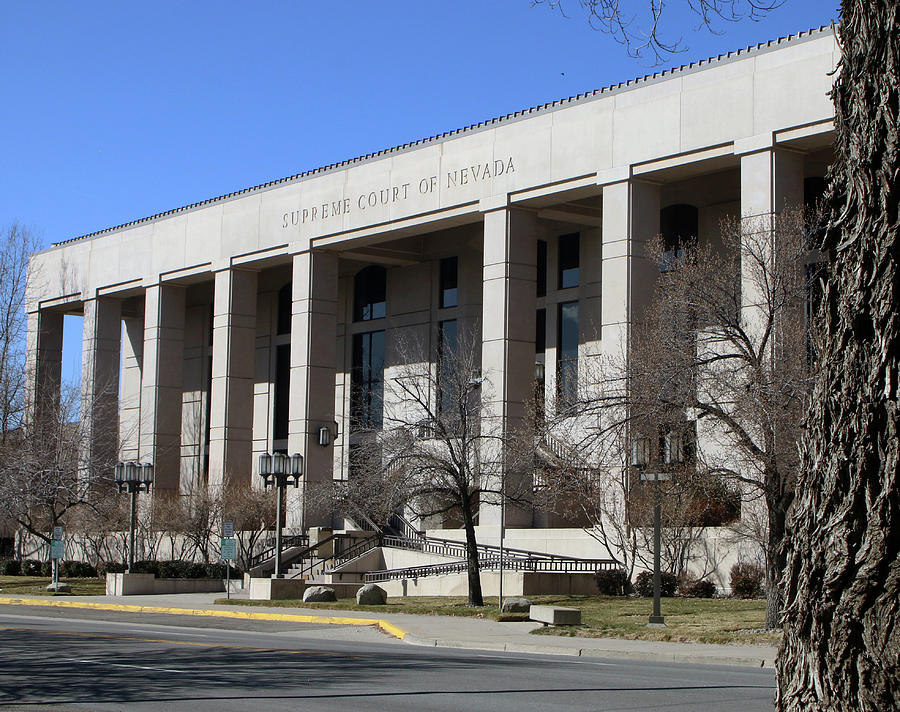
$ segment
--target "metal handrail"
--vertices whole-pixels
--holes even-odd
[[[271,546],[250,557],[248,561],[248,569],[255,567],[274,556],[276,546]],[[308,546],[309,536],[305,534],[284,537],[282,540],[282,550],[298,546]]]
[[[543,573],[593,573],[599,570],[618,568],[620,564],[612,559],[588,559],[574,560],[570,559],[553,561],[539,560],[507,559],[503,557],[502,568],[508,571],[521,571]],[[430,576],[460,573],[468,570],[468,561],[457,561],[446,563],[377,571],[366,573],[363,579],[367,582],[376,582],[397,579],[412,579]],[[492,570],[501,568],[500,556],[487,559],[479,559],[479,570]]]
[[[350,561],[382,545],[381,544],[382,535],[376,534],[357,542],[341,552],[327,559],[323,559],[320,563],[331,560],[331,565],[328,570],[333,571]]]
[[[416,538],[392,536],[383,536],[383,545],[395,548],[421,551],[428,553],[452,557],[464,558],[467,554],[467,543],[434,537],[424,537]],[[504,546],[502,551],[505,560],[509,558],[525,560],[560,560],[579,561],[584,560],[577,557],[512,548]],[[500,546],[485,544],[477,544],[478,555],[498,555],[502,552]]]
[[[339,552],[334,552],[330,555],[325,557],[318,557],[305,566],[301,565],[300,570],[291,574],[290,578],[297,578],[319,567],[323,567],[325,563],[344,556],[346,552],[350,551],[355,547],[373,540],[379,539],[380,535],[376,534],[353,543],[350,547]],[[346,539],[356,539],[356,537],[349,537],[343,534],[334,534],[317,543],[314,547],[310,547],[309,551],[317,549],[324,544],[336,539],[339,541]],[[301,561],[308,557],[302,556]],[[296,564],[292,569],[297,568]]]

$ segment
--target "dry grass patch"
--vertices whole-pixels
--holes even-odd
[[[68,595],[66,594],[55,594],[47,591],[46,587],[51,583],[52,579],[48,577],[20,576],[0,576],[0,596]],[[105,579],[99,578],[66,578],[61,577],[59,581],[68,583],[72,587],[71,595],[105,595]]]

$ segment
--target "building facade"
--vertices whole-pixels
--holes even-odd
[[[504,421],[523,417],[539,363],[547,393],[565,393],[593,359],[627,350],[629,324],[649,298],[660,268],[644,255],[644,245],[679,214],[672,206],[691,206],[699,240],[714,240],[722,216],[762,216],[804,201],[804,185],[824,175],[831,155],[833,108],[828,95],[839,52],[831,29],[823,28],[685,66],[177,209],[54,245],[32,258],[28,299],[33,403],[59,387],[64,314],[83,314],[83,414],[94,437],[89,446],[119,458],[155,462],[156,491],[180,492],[220,484],[226,477],[253,482],[258,454],[280,450],[305,456],[305,483],[347,478],[354,419],[378,426],[386,381],[400,364],[396,343],[408,338],[426,346],[422,359],[437,363],[441,341],[475,329],[479,335],[482,371],[493,387],[482,409]],[[603,556],[591,539],[573,528],[555,536],[535,513],[511,509],[506,522],[524,546]],[[332,513],[303,505],[301,489],[288,526],[342,526]],[[478,524],[487,531],[501,522],[497,506],[484,504]],[[103,426],[118,412],[118,440]]]

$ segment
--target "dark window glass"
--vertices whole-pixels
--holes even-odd
[[[283,344],[276,347],[275,382],[273,428],[273,437],[276,440],[288,438],[290,382],[290,344]]]
[[[558,244],[559,288],[562,289],[579,286],[580,236],[577,232],[560,236]]]
[[[440,308],[454,307],[458,305],[458,258],[454,256],[440,260]]]
[[[377,331],[353,335],[353,341],[351,389],[351,422],[354,430],[377,429],[383,425],[383,382],[385,347],[385,331]]]
[[[577,391],[579,331],[578,320],[578,302],[559,303],[557,354],[557,392],[560,403],[565,404],[570,404],[574,402]]]
[[[537,354],[544,354],[546,350],[546,309],[536,309],[536,313],[535,350]]]
[[[544,240],[537,240],[537,270],[536,283],[537,297],[542,297],[546,296],[547,288],[547,242]]]
[[[440,412],[452,412],[454,395],[454,370],[456,362],[456,351],[458,347],[458,329],[456,320],[441,321],[439,327],[439,368],[438,372],[439,406]]]
[[[686,204],[675,204],[660,210],[660,231],[663,243],[663,253],[660,267],[661,271],[665,272],[675,268],[683,256],[683,246],[698,236],[698,211],[696,207]]]
[[[354,321],[363,321],[384,318],[386,314],[386,272],[385,268],[373,265],[363,269],[354,277]]]
[[[278,296],[277,317],[277,335],[289,334],[291,330],[292,312],[292,285],[290,282],[279,290]]]
[[[825,221],[823,200],[826,188],[825,179],[820,177],[809,177],[804,180],[804,199],[806,228],[808,232],[806,242],[807,247],[811,249],[821,248],[825,231]]]

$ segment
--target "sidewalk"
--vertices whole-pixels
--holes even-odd
[[[541,626],[533,622],[499,622],[476,618],[379,613],[375,612],[233,605],[214,605],[214,600],[223,597],[224,593],[181,594],[136,596],[4,597],[0,592],[0,603],[102,609],[161,614],[182,614],[254,619],[326,623],[341,625],[376,625],[387,633],[410,644],[417,645],[512,652],[650,660],[670,662],[762,667],[774,667],[776,647],[756,645],[722,645],[628,640],[611,638],[585,638],[531,635],[530,631]],[[245,598],[247,593],[238,593],[231,598]]]

